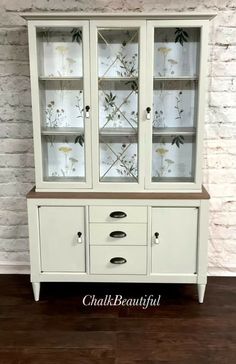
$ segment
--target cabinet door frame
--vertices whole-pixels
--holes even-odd
[[[146,75],[146,20],[136,20],[116,19],[108,20],[90,20],[90,42],[91,50],[90,54],[91,76],[91,97],[92,135],[92,157],[93,179],[93,185],[95,190],[108,191],[120,190],[125,191],[140,191],[144,189],[145,169],[145,158],[144,154],[145,148],[145,123],[146,119],[145,112],[146,103],[145,98],[145,87],[146,83],[145,79]],[[138,108],[139,120],[138,143],[138,183],[122,183],[100,182],[99,179],[100,172],[99,141],[99,114],[98,91],[98,67],[97,62],[98,58],[97,53],[97,27],[108,28],[118,28],[122,29],[133,28],[139,28],[139,85]]]
[[[153,107],[153,76],[154,72],[153,68],[154,54],[154,28],[160,28],[171,27],[175,28],[179,27],[200,28],[199,65],[198,90],[197,115],[196,145],[195,160],[195,178],[194,182],[152,182],[152,111],[151,114],[151,119],[146,122],[146,151],[145,158],[147,162],[146,164],[145,181],[145,189],[149,190],[170,191],[168,190],[181,191],[201,191],[202,176],[203,142],[205,109],[206,105],[207,73],[208,41],[208,20],[193,20],[179,19],[177,20],[147,20],[147,71],[146,83],[147,99],[147,106]]]
[[[86,235],[85,206],[57,206],[42,206],[38,207],[40,232],[40,246],[41,268],[42,272],[46,272],[46,273],[62,271],[67,272],[82,273],[86,273]],[[64,226],[60,236],[57,236],[58,231],[52,231],[52,226],[59,225]],[[77,243],[77,233],[79,230],[82,234],[81,243]],[[67,220],[66,225],[62,219],[63,214]],[[66,232],[66,238],[61,240],[61,237]],[[52,268],[58,265],[58,268]],[[56,246],[55,247],[55,239],[56,240]]]
[[[43,172],[42,138],[41,131],[41,119],[40,100],[39,75],[37,41],[37,36],[36,32],[38,28],[48,27],[52,28],[59,27],[72,28],[77,27],[82,28],[83,40],[83,83],[84,105],[90,105],[90,74],[89,61],[90,57],[89,40],[89,20],[37,20],[28,22],[28,33],[30,62],[31,86],[32,113],[33,119],[34,150],[36,183],[37,190],[49,191],[53,189],[57,191],[71,189],[69,190],[87,189],[92,188],[91,146],[91,118],[84,118],[85,148],[85,170],[86,182],[72,182],[68,181],[58,182],[50,182],[44,181]]]

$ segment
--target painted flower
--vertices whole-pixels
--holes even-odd
[[[72,152],[72,148],[67,147],[63,146],[58,149],[58,150],[66,154],[70,152],[71,150]]]
[[[158,50],[159,51],[165,55],[167,55],[171,50],[171,48],[165,47],[159,47]]]
[[[62,45],[61,46],[57,46],[56,49],[57,50],[61,53],[63,54],[67,52],[68,48]]]
[[[157,148],[156,151],[160,156],[164,156],[168,151],[167,149],[163,148]]]

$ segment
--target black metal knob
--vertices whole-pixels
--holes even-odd
[[[81,232],[78,232],[77,235],[79,238],[83,235],[82,234]]]
[[[121,231],[114,231],[110,233],[110,237],[115,238],[122,238],[126,237],[127,234],[125,232]]]
[[[110,217],[115,218],[123,218],[127,217],[127,214],[125,212],[121,211],[115,211],[111,213],[110,216]]]
[[[87,106],[86,104],[85,109],[87,113],[90,109],[90,106],[88,105]]]
[[[157,233],[156,231],[155,234],[154,234],[156,239],[158,239],[159,235],[158,231]]]
[[[110,263],[115,264],[123,264],[127,262],[127,260],[125,258],[121,257],[115,257],[111,259],[110,262]]]
[[[151,112],[151,108],[149,107],[147,107],[146,110],[147,113],[150,113]]]

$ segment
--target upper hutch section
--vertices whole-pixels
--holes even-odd
[[[23,17],[28,21],[32,100],[36,178],[36,190],[41,191],[77,191],[81,190],[112,191],[200,191],[202,180],[202,150],[207,62],[208,23],[213,14],[182,13],[146,14],[130,14],[24,13]]]

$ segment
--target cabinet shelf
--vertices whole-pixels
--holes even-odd
[[[103,136],[122,136],[137,135],[138,133],[138,129],[128,128],[103,128],[105,129],[100,129],[99,134]]]
[[[69,176],[71,177],[61,176],[62,177],[58,176],[49,176],[51,177],[46,177],[43,179],[47,182],[85,182],[85,177],[73,177]]]
[[[165,76],[161,77],[154,77],[153,80],[156,81],[198,81],[198,77],[196,76],[181,76],[173,77],[175,76],[170,77],[168,76]]]
[[[108,128],[104,130],[100,129],[99,136],[100,142],[115,143],[120,143],[124,142],[137,143],[138,137],[138,130],[139,129],[135,130],[131,128]]]
[[[191,127],[179,128],[175,128],[171,127],[169,128],[153,128],[153,136],[161,136],[178,135],[195,135],[196,133],[196,128]]]
[[[193,177],[152,177],[152,182],[161,182],[165,183],[163,182],[180,183],[189,183],[193,182]]]
[[[44,76],[40,76],[39,79],[39,81],[83,81],[83,77],[69,77],[71,76],[65,77],[56,77]]]
[[[69,128],[64,127],[66,128],[46,128],[42,129],[41,134],[46,136],[51,135],[75,135],[84,133],[84,129],[82,128]]]
[[[137,81],[138,79],[138,77],[111,77],[113,78],[107,77],[98,77],[98,81],[100,82],[100,81],[104,82],[121,81],[125,82],[130,81]]]

